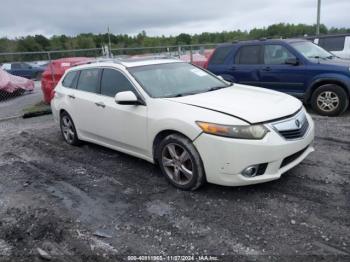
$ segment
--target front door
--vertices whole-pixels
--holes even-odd
[[[114,98],[117,93],[125,91],[131,91],[137,94],[136,89],[126,76],[122,72],[115,69],[105,68],[102,72],[100,93],[98,101],[95,102],[99,104],[98,116],[95,123],[96,129],[96,134],[103,142],[123,149],[129,151],[143,155],[147,155],[151,152],[147,152],[147,106],[141,105],[121,105],[116,103]]]
[[[305,65],[299,63],[297,64],[286,64],[287,59],[293,59],[297,60],[296,56],[284,46],[277,44],[268,44],[264,46],[264,58],[263,60],[264,64],[260,71],[260,84],[262,87],[271,89],[296,95],[300,95],[304,93],[305,87]]]

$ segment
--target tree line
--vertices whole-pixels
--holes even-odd
[[[29,52],[44,51],[63,50],[78,49],[99,48],[108,44],[110,36],[111,48],[122,48],[164,46],[199,44],[221,43],[239,40],[244,40],[265,38],[280,38],[301,37],[307,35],[314,35],[317,25],[297,24],[280,23],[261,28],[257,28],[247,31],[237,30],[231,31],[215,32],[211,33],[207,32],[191,35],[183,33],[176,36],[148,36],[144,30],[136,35],[132,36],[124,34],[110,34],[109,37],[107,33],[101,34],[84,33],[75,36],[59,35],[55,35],[49,38],[42,35],[38,35],[22,37],[11,39],[4,37],[0,39],[0,53],[9,52]],[[350,28],[328,28],[324,25],[320,25],[320,34],[350,33]],[[28,60],[28,55],[14,56],[0,56],[0,61],[15,59],[16,61],[23,60]],[[58,54],[55,56],[74,56],[78,55],[93,56],[100,55],[93,52],[87,52],[76,54]],[[40,59],[40,56],[35,56],[31,55],[30,59]],[[48,58],[44,54],[44,60]]]

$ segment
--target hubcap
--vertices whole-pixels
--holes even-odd
[[[72,121],[71,121],[69,117],[65,116],[63,116],[62,119],[62,131],[65,139],[68,143],[72,143],[74,139],[75,134]]]
[[[178,144],[172,143],[165,146],[162,152],[162,163],[166,173],[169,178],[177,184],[184,185],[191,181],[193,176],[193,164],[190,156],[187,150]]]
[[[325,91],[321,93],[320,93],[317,98],[317,104],[320,109],[324,111],[329,112],[333,111],[338,108],[339,104],[339,98],[337,94],[331,91]]]

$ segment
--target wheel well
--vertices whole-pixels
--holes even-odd
[[[169,135],[174,134],[178,134],[183,136],[189,139],[188,137],[180,132],[173,130],[164,130],[160,132],[156,135],[156,136],[153,142],[153,145],[152,149],[154,162],[157,163],[156,153],[156,149],[162,140]]]
[[[343,88],[343,90],[348,94],[346,95],[350,95],[349,92],[349,90],[347,89],[345,84],[337,80],[323,80],[321,81],[316,83],[312,86],[308,97],[306,102],[309,104],[311,102],[311,98],[313,93],[318,87],[328,84],[335,84]]]
[[[62,113],[67,113],[68,115],[68,112],[66,110],[62,109],[60,111],[60,115],[61,117]]]

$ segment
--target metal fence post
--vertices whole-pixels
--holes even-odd
[[[193,55],[192,44],[190,47],[190,62],[192,65],[193,59]]]
[[[52,81],[55,82],[54,69],[53,69],[51,57],[50,52],[47,52],[48,57],[49,61],[50,69],[51,73]]]

